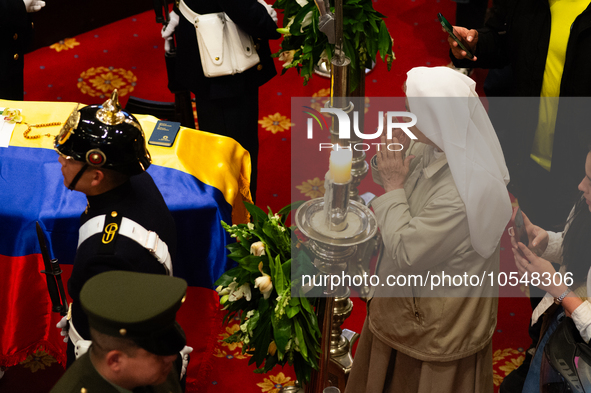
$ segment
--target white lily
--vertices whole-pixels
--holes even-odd
[[[265,245],[263,242],[259,241],[258,242],[252,243],[250,247],[250,253],[256,256],[259,256],[266,255],[265,252]]]
[[[312,11],[311,11],[309,12],[308,12],[302,21],[301,24],[300,32],[302,33],[304,32],[303,30],[304,28],[312,23]]]
[[[232,290],[228,287],[224,288],[221,285],[216,288],[216,291],[220,297],[222,297],[229,294],[231,291]]]
[[[261,261],[258,266],[260,272],[261,272],[262,276],[255,279],[255,283],[254,287],[259,289],[263,295],[264,299],[269,299],[273,286],[270,276],[264,273],[262,269],[263,264]]]
[[[247,301],[250,301],[251,297],[251,292],[250,287],[248,283],[246,283],[241,286],[237,288],[236,289],[237,284],[238,283],[234,282],[229,285],[229,288],[231,288],[231,292],[228,299],[229,301],[233,302],[245,297]]]

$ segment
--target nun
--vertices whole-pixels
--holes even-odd
[[[371,202],[385,246],[376,270],[382,285],[375,287],[368,302],[367,315],[346,389],[347,393],[393,392],[420,393],[493,392],[492,339],[497,319],[498,289],[495,284],[499,268],[500,238],[512,214],[510,199],[506,187],[509,177],[499,142],[486,112],[475,90],[475,81],[447,67],[418,67],[408,71],[405,86],[407,109],[417,117],[416,125],[410,128],[416,140],[401,132],[394,132],[391,140],[382,139],[382,146],[398,143],[405,147],[401,151],[379,150],[373,162],[372,173],[375,180],[386,192]]]

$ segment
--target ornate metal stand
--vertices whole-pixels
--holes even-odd
[[[318,198],[305,203],[296,211],[295,222],[300,231],[310,239],[306,245],[315,257],[314,264],[323,275],[346,275],[348,265],[357,252],[358,247],[374,237],[377,231],[377,223],[374,215],[365,205],[349,199],[348,189],[346,193],[330,191],[326,194],[330,198]],[[343,322],[351,313],[353,304],[349,298],[350,291],[344,284],[332,292],[326,292],[327,297],[322,299],[325,312],[323,316],[323,355],[316,381],[310,385],[315,385],[314,391],[321,391],[325,386],[333,385],[344,391],[347,377],[351,369],[353,360],[350,351],[350,343],[356,338],[355,333],[348,331],[344,335],[340,327]],[[345,220],[337,223],[337,230],[332,230],[330,225],[322,225],[323,218],[328,216],[331,224],[342,217],[333,212],[343,207],[347,208]],[[342,184],[329,184],[328,187],[342,187]],[[327,203],[331,204],[331,209],[324,209]],[[347,183],[346,189],[352,184]]]

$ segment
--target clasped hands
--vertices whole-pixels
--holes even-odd
[[[381,144],[377,154],[377,163],[380,176],[382,180],[382,184],[386,192],[403,188],[409,172],[410,163],[414,156],[410,155],[405,158],[405,154],[408,149],[410,142],[410,137],[400,129],[393,130],[392,139],[388,139],[384,136],[381,137]],[[388,146],[392,144],[398,144],[403,146],[399,151],[389,151]]]

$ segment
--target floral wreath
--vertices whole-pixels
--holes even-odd
[[[237,262],[237,266],[224,273],[216,282],[216,290],[220,296],[220,302],[227,311],[226,320],[240,316],[240,328],[223,341],[227,343],[242,343],[242,354],[251,354],[249,364],[256,363],[256,373],[267,373],[276,365],[293,365],[298,381],[304,384],[310,380],[312,370],[318,370],[319,365],[321,333],[318,324],[318,319],[314,309],[316,299],[308,297],[313,291],[305,295],[297,288],[299,284],[295,278],[292,283],[292,262],[296,277],[306,274],[313,275],[317,273],[306,250],[295,236],[292,241],[292,228],[285,225],[286,219],[292,207],[290,204],[274,215],[269,208],[268,214],[254,205],[244,202],[252,217],[253,223],[229,225],[222,221],[223,228],[238,241],[227,246],[230,253],[228,257]]]

